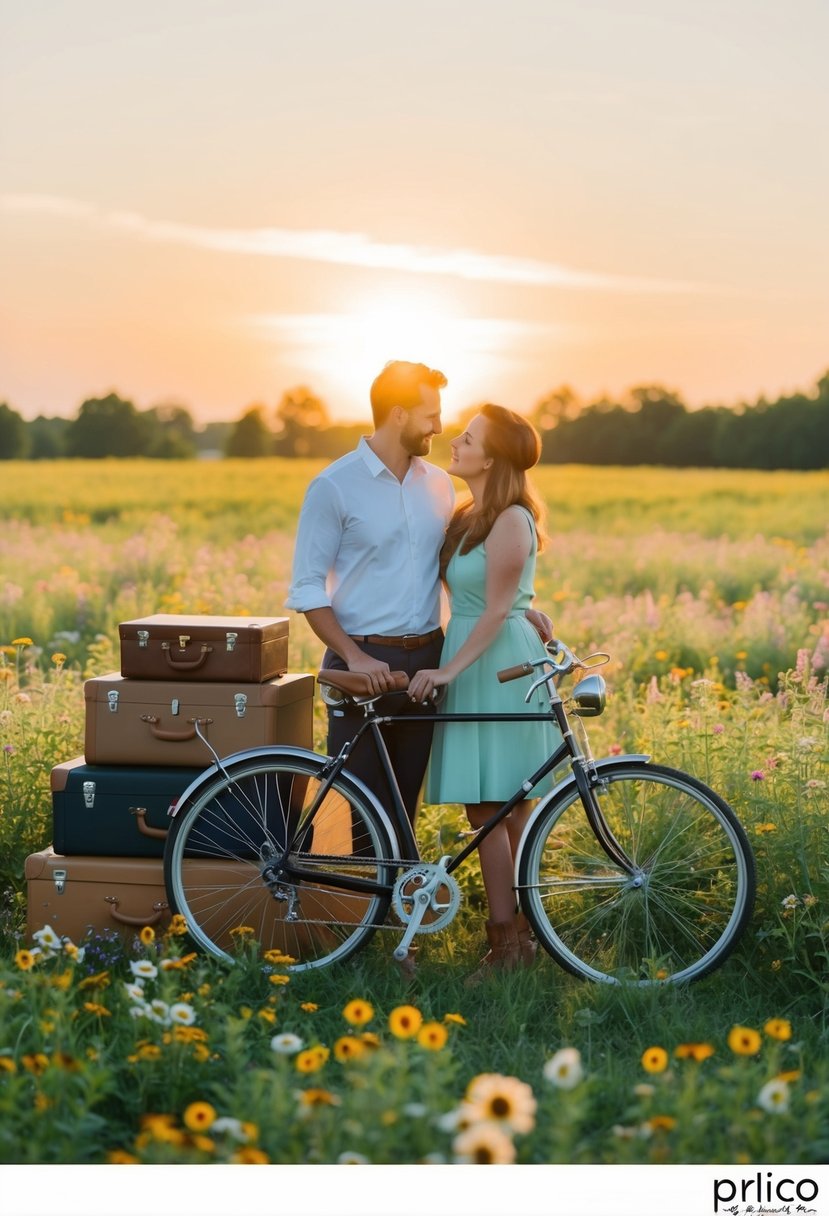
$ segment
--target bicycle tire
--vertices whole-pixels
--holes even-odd
[[[611,830],[637,868],[634,878],[608,858],[591,827],[574,783],[539,806],[520,852],[517,879],[521,904],[541,944],[564,969],[577,976],[601,982],[648,984],[697,980],[720,966],[734,949],[752,913],[756,890],[754,859],[744,830],[728,804],[700,781],[680,771],[658,765],[621,763],[601,767],[598,802]]]
[[[398,844],[366,791],[344,772],[339,773],[308,826],[309,813],[326,760],[315,755],[268,749],[266,753],[228,761],[191,792],[176,812],[165,847],[164,876],[172,911],[183,916],[195,947],[231,962],[244,939],[255,940],[264,959],[290,959],[279,970],[303,971],[343,961],[365,946],[389,910]],[[325,879],[347,874],[387,885],[386,892],[363,894],[332,885]],[[319,881],[290,879],[290,862],[319,873]],[[282,872],[289,838],[287,871]]]

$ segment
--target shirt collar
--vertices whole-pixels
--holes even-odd
[[[369,445],[366,437],[362,436],[359,440],[357,451],[373,477],[377,477],[384,473],[394,476],[385,464],[377,455]],[[407,477],[421,475],[425,470],[425,463],[420,457],[412,456]]]

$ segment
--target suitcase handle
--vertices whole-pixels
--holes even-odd
[[[152,736],[160,741],[179,742],[186,742],[195,738],[197,734],[196,727],[192,725],[190,729],[176,732],[163,729],[157,726],[160,720],[156,715],[142,715],[140,720],[149,724]],[[197,723],[202,727],[212,723],[214,719],[206,718],[188,719],[188,722],[193,724]]]
[[[168,833],[168,829],[155,828],[147,825],[146,820],[147,809],[143,807],[129,807],[130,813],[136,817],[136,822],[137,830],[142,834],[149,837],[157,839],[166,839]]]
[[[162,648],[169,666],[175,670],[180,671],[191,671],[196,669],[204,663],[208,654],[212,652],[212,647],[206,644],[202,645],[199,657],[191,660],[174,658],[171,653],[170,643],[162,643]]]
[[[106,896],[104,901],[110,904],[110,916],[117,922],[121,924],[139,927],[147,925],[151,926],[159,922],[169,907],[167,903],[162,901],[152,904],[153,910],[150,916],[129,916],[118,911],[119,898],[115,896]]]

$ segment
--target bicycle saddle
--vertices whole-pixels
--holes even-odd
[[[361,672],[354,672],[331,669],[324,669],[317,674],[317,683],[324,688],[333,688],[361,702],[371,700],[389,693],[405,691],[409,681],[407,673],[402,671],[391,672],[390,676],[393,682],[393,687],[381,693],[373,692],[368,674]]]

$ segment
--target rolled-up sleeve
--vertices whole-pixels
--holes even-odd
[[[335,486],[326,478],[316,478],[309,486],[300,512],[295,545],[291,585],[285,606],[299,613],[331,605],[328,582],[341,542],[343,523],[339,495]]]

